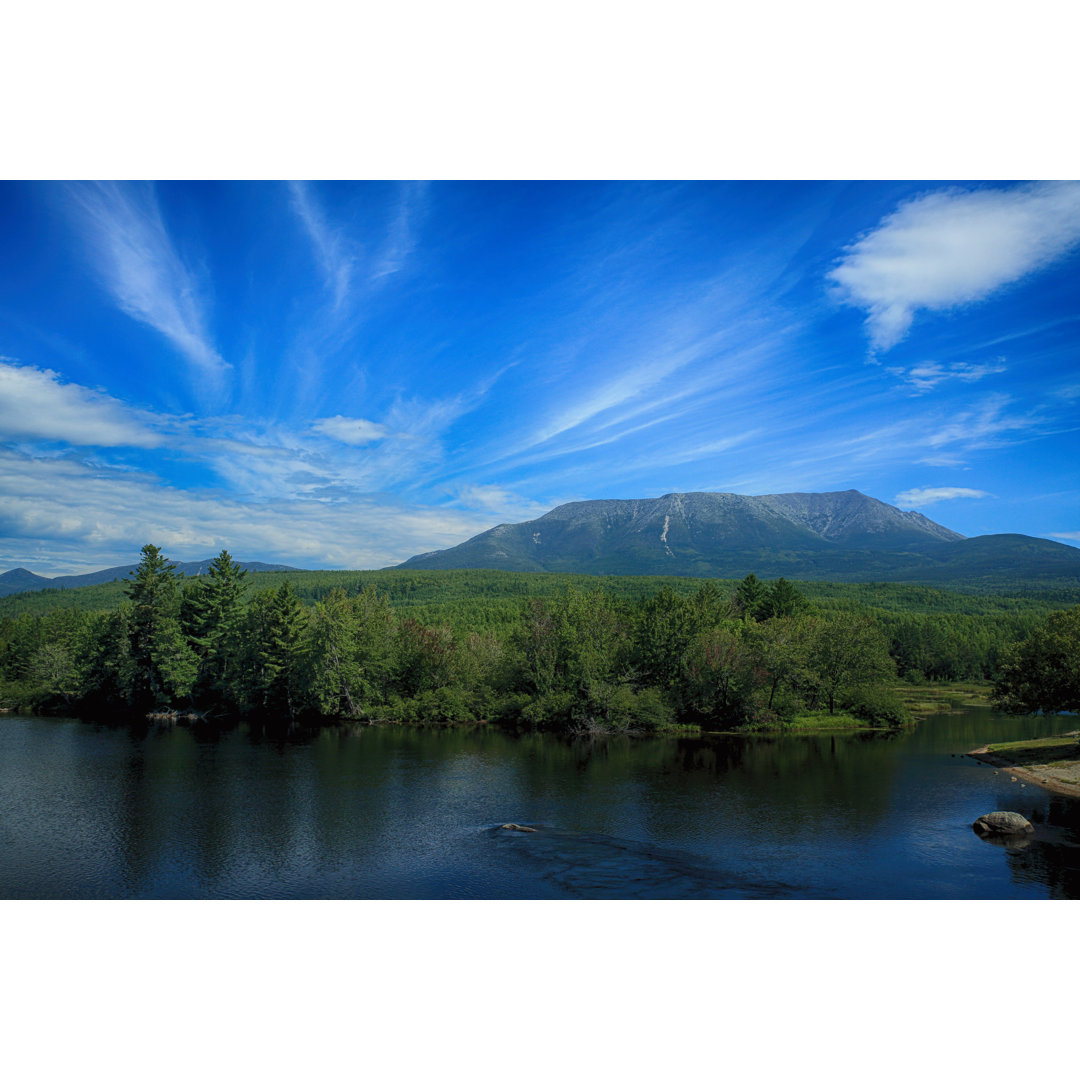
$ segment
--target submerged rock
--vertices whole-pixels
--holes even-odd
[[[1022,815],[1015,812],[999,811],[983,815],[973,823],[972,828],[981,835],[1016,836],[1035,831],[1033,825]]]
[[[518,825],[513,823],[508,823],[501,826],[500,829],[529,833],[534,833],[538,831],[531,827]]]

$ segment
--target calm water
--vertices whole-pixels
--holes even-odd
[[[140,730],[55,719],[0,716],[0,898],[1080,898],[1080,803],[1010,779],[959,755],[987,741],[1052,734],[1076,727],[1076,717],[1010,718],[980,708],[934,717],[896,737],[837,736],[569,742],[542,736],[513,737],[494,731],[376,728],[275,739],[241,730],[217,734],[185,728]],[[996,809],[1019,810],[1037,826],[1032,842],[1012,850],[980,840],[969,827],[978,815]],[[505,821],[536,826],[532,835],[498,830]]]

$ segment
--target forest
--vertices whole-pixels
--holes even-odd
[[[0,608],[0,707],[63,713],[134,716],[179,713],[217,723],[243,718],[267,722],[367,722],[490,723],[537,730],[653,732],[688,726],[720,731],[782,726],[807,715],[850,716],[874,726],[896,726],[908,720],[895,683],[998,678],[998,703],[1021,712],[1053,705],[1049,698],[1034,705],[1027,674],[1045,649],[1029,642],[1066,641],[1080,609],[1051,616],[1054,597],[967,596],[919,586],[762,582],[752,574],[739,582],[470,571],[313,572],[298,574],[257,574],[257,588],[224,550],[205,575],[183,579],[155,545],[145,545],[139,566],[126,583],[7,598]]]

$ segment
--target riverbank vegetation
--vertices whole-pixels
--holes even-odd
[[[1022,713],[1047,712],[1080,712],[1080,606],[1070,610],[1052,613],[1030,636],[1007,649],[1001,659],[993,699],[997,706],[1007,711]]]
[[[1065,734],[1038,739],[993,743],[970,752],[970,756],[987,764],[1008,770],[1017,779],[1044,785],[1051,790],[1074,797],[1080,796],[1080,732],[1073,731]]]
[[[488,722],[526,729],[588,731],[666,731],[686,726],[715,730],[903,725],[928,689],[959,679],[983,681],[995,674],[1000,656],[1043,624],[1045,600],[961,595],[915,586],[764,583],[751,574],[741,582],[614,578],[476,571],[319,572],[247,575],[222,551],[205,576],[180,579],[157,547],[147,545],[130,582],[8,598],[0,607],[0,705],[85,713],[186,713],[221,721],[236,717],[313,721]]]
[[[1021,767],[1043,766],[1076,761],[1079,757],[1077,732],[1040,739],[988,744],[986,751],[1007,760],[1013,765]]]

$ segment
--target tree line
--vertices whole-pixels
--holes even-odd
[[[102,613],[60,607],[39,616],[23,615],[0,623],[0,696],[4,703],[48,710],[142,715],[161,710],[187,710],[215,719],[477,721],[558,730],[623,729],[658,730],[679,722],[720,730],[774,724],[806,712],[846,710],[878,724],[900,724],[904,711],[889,687],[895,676],[951,678],[982,674],[1008,643],[948,615],[921,616],[814,605],[784,578],[766,585],[751,574],[731,590],[707,581],[692,591],[662,587],[645,596],[618,595],[592,578],[591,589],[572,583],[556,595],[528,596],[529,575],[516,575],[512,618],[497,588],[488,597],[498,619],[433,623],[416,617],[420,608],[399,610],[369,582],[350,592],[336,585],[305,605],[288,577],[275,588],[249,593],[245,574],[224,550],[201,577],[183,580],[154,545],[146,545],[118,608]]]

